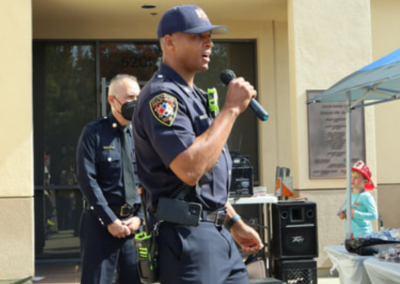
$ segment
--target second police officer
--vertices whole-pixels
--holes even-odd
[[[137,266],[137,253],[132,241],[142,222],[142,211],[139,207],[140,202],[137,190],[137,184],[134,172],[134,152],[131,122],[135,101],[140,91],[137,79],[129,75],[121,74],[114,77],[110,83],[108,101],[111,107],[111,113],[90,123],[84,128],[78,143],[77,159],[78,181],[85,200],[85,209],[82,215],[80,229],[82,267],[81,268],[81,284],[139,284],[140,282]]]

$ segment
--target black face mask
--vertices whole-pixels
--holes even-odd
[[[114,97],[121,105],[121,112],[120,112],[123,117],[127,120],[131,121],[132,119],[133,114],[135,106],[136,106],[136,100],[130,101],[123,104],[115,97]]]
[[[136,100],[128,102],[127,102],[122,105],[121,108],[121,113],[124,118],[128,120],[132,120],[132,118],[135,106],[136,106]]]

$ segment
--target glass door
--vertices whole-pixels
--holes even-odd
[[[152,42],[135,43],[131,42],[62,42],[34,41],[33,46],[33,95],[34,99],[35,205],[35,243],[36,259],[40,261],[63,260],[80,260],[79,228],[80,218],[83,208],[82,195],[78,187],[75,169],[76,161],[76,148],[81,131],[86,124],[101,116],[107,115],[110,110],[107,100],[108,84],[112,77],[122,73],[136,76],[142,86],[150,79],[161,59],[161,53],[156,43]]]
[[[154,42],[134,42],[126,41],[116,42],[100,42],[99,47],[100,69],[99,73],[100,79],[100,89],[101,115],[103,116],[109,114],[110,108],[107,102],[108,89],[110,80],[118,74],[126,74],[134,76],[138,79],[140,87],[143,87],[145,83],[149,80],[157,69],[162,59],[162,54],[158,44]]]
[[[81,132],[84,125],[97,117],[97,103],[95,73],[95,43],[79,42],[33,42],[33,81],[34,121],[35,209],[35,246],[37,259],[79,259],[79,223],[82,210],[82,196],[78,188],[75,167],[76,145]]]
[[[134,76],[137,78],[141,87],[149,80],[157,69],[162,59],[162,54],[158,42],[136,42],[122,41],[120,42],[101,42],[99,47],[100,67],[100,76],[108,82],[117,74],[126,74]]]
[[[107,100],[108,84],[116,74],[127,74],[136,76],[141,87],[150,79],[162,61],[162,54],[157,41],[33,41],[33,93],[34,139],[35,225],[35,239],[36,259],[40,261],[51,261],[55,259],[67,261],[80,261],[79,227],[80,219],[83,208],[82,195],[78,187],[75,170],[76,147],[82,130],[85,125],[99,117],[107,115],[110,110]],[[202,89],[217,87],[220,97],[219,102],[221,107],[225,100],[226,87],[220,82],[219,76],[222,70],[229,68],[234,70],[238,76],[243,76],[256,86],[255,41],[229,42],[215,41],[209,71],[197,74],[195,83]],[[228,142],[230,149],[248,157],[254,169],[254,182],[258,185],[258,155],[257,122],[256,117],[247,110],[235,124]]]

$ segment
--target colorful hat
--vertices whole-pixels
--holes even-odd
[[[230,30],[225,26],[220,26],[212,25],[204,11],[200,7],[193,5],[181,5],[172,8],[165,12],[160,21],[158,27],[157,34],[158,40],[168,34],[179,32],[196,34],[200,34],[205,32],[212,31],[213,34],[223,34],[228,32]]]
[[[359,172],[365,176],[367,178],[368,182],[365,186],[365,190],[367,190],[369,191],[374,189],[374,185],[371,179],[371,172],[368,166],[361,160],[359,160],[353,165],[352,170]]]

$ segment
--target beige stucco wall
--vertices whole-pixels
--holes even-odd
[[[306,91],[314,89],[326,89],[341,79],[370,62],[372,57],[369,0],[343,1],[316,1],[308,1],[306,6],[303,1],[289,1],[289,42],[291,99],[292,142],[294,163],[293,168],[297,174],[294,178],[294,187],[304,189],[333,187],[331,188],[344,187],[344,181],[339,179],[325,180],[316,179],[312,180],[308,178],[308,139],[306,97]],[[367,142],[374,140],[367,132]],[[376,166],[370,165],[374,173]],[[367,146],[367,153],[370,151],[369,146]],[[368,124],[368,128],[373,126]]]
[[[386,228],[393,228],[400,229],[400,222],[398,217],[399,215],[399,207],[400,197],[399,193],[400,185],[398,184],[379,184],[379,192],[378,203],[379,213],[383,222],[383,226]]]
[[[2,40],[2,48],[0,54],[0,92],[3,103],[0,115],[0,127],[2,131],[2,137],[0,144],[0,220],[1,227],[0,234],[0,280],[19,279],[32,275],[34,271],[33,228],[33,192],[32,105],[32,86],[31,43],[32,39],[31,30],[31,0],[2,0],[0,4],[0,32]]]
[[[400,220],[398,217],[399,210],[397,209],[400,201],[400,177],[398,163],[400,160],[400,152],[399,148],[400,134],[397,127],[400,121],[400,101],[395,101],[375,106],[376,130],[377,168],[379,189],[378,194],[379,210],[385,227],[400,228]],[[376,60],[397,49],[400,48],[400,38],[392,32],[400,29],[400,19],[397,12],[400,11],[400,1],[394,0],[371,0],[371,7],[372,36],[373,52],[373,59]]]
[[[299,196],[306,196],[311,200],[317,202],[318,211],[320,256],[318,260],[318,267],[330,267],[330,262],[322,247],[341,244],[344,238],[344,224],[339,222],[336,213],[344,199],[344,189],[346,184],[344,179],[309,179],[308,140],[306,96],[306,91],[316,89],[326,89],[344,77],[370,62],[372,57],[370,10],[370,0],[356,0],[352,1],[342,0],[321,1],[317,0],[301,1],[289,0],[288,10],[289,50],[291,110],[291,129],[294,179],[293,180],[294,187]],[[365,125],[367,161],[373,172],[376,173],[374,109],[371,107],[365,110]],[[326,190],[329,188],[342,190]]]

